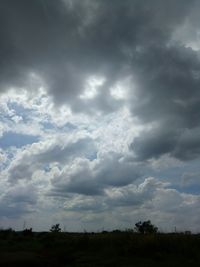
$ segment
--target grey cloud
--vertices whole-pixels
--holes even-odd
[[[139,62],[143,57],[144,63],[137,66],[142,67],[139,71],[141,73],[137,76],[138,82],[138,87],[135,91],[135,96],[138,101],[133,101],[132,110],[133,114],[137,116],[144,123],[152,123],[156,125],[153,129],[144,131],[137,139],[133,140],[132,148],[140,159],[156,158],[166,153],[182,160],[188,160],[193,159],[199,156],[199,142],[196,133],[199,126],[200,106],[200,96],[199,89],[200,81],[199,77],[200,69],[200,62],[196,52],[191,49],[178,46],[163,47],[155,46],[149,50],[146,50],[143,55],[139,58]],[[187,137],[184,135],[191,130],[191,134]]]
[[[175,127],[167,125],[162,125],[162,123],[159,127],[155,127],[148,131],[142,133],[139,137],[135,138],[131,145],[131,149],[135,152],[137,160],[146,160],[152,158],[158,158],[164,154],[168,154],[171,156],[183,161],[192,160],[199,157],[200,153],[200,140],[199,142],[200,131],[199,127],[190,129],[187,129]]]
[[[61,172],[58,177],[54,178],[52,181],[52,193],[55,194],[55,193],[59,196],[67,196],[69,192],[70,193],[74,193],[86,195],[102,195],[103,193],[103,189],[101,185],[100,185],[93,175],[90,165],[89,161],[85,160],[83,160],[83,161],[75,163],[76,164],[72,167]]]
[[[76,110],[86,111],[88,106],[81,102],[78,96],[82,92],[85,82],[89,75],[105,76],[107,83],[100,98],[90,102],[92,107],[110,111],[118,107],[108,93],[108,89],[115,81],[128,74],[124,69],[130,62],[130,55],[127,51],[137,57],[136,48],[146,46],[147,42],[154,44],[163,44],[169,37],[173,29],[184,20],[189,8],[193,5],[193,1],[167,1],[169,2],[155,0],[148,3],[144,1],[115,1],[115,3],[106,1],[73,1],[73,4],[68,1],[31,1],[27,2],[23,0],[17,1],[10,0],[1,2],[1,34],[3,42],[1,46],[2,55],[1,60],[1,89],[11,86],[29,87],[28,74],[33,72],[41,76],[49,91],[57,103],[67,103]]]
[[[140,72],[137,77],[138,81],[138,90],[134,92],[138,100],[132,107],[133,114],[140,116],[138,117],[145,122],[150,122],[159,121],[167,123],[176,123],[176,127],[194,127],[198,125],[199,107],[200,96],[198,88],[199,88],[199,77],[194,74],[200,72],[200,62],[196,53],[189,48],[170,46],[170,47],[155,45],[155,46],[148,48],[142,52],[139,58],[138,68],[138,72]]]
[[[34,206],[36,205],[38,196],[37,195],[36,189],[34,186],[27,184],[29,185],[20,185],[9,188],[0,199],[0,217],[11,217],[15,218],[20,217],[25,214],[30,213],[34,211]]]
[[[0,217],[14,218],[18,218],[25,214],[29,213],[30,211],[24,204],[12,205],[11,206],[7,205],[8,204],[3,202],[1,203],[0,204]]]
[[[158,158],[165,154],[183,161],[188,161],[199,157],[200,152],[199,131],[200,103],[200,68],[199,53],[184,45],[182,38],[174,40],[174,34],[187,20],[196,34],[199,25],[193,17],[197,18],[200,8],[198,1],[194,0],[171,0],[167,1],[155,0],[148,1],[142,0],[111,1],[103,0],[75,1],[33,0],[2,0],[0,4],[0,91],[4,92],[11,87],[29,90],[36,94],[35,89],[41,85],[39,81],[33,79],[33,73],[40,78],[42,84],[57,105],[67,104],[76,112],[89,112],[93,115],[97,110],[106,113],[112,112],[126,105],[142,126],[148,125],[133,141],[130,148],[135,155],[136,162],[128,162],[119,155],[113,155],[99,159],[94,142],[89,138],[77,139],[70,143],[64,140],[49,140],[48,144],[43,141],[18,153],[4,174],[8,175],[9,182],[14,183],[21,179],[30,179],[36,170],[43,170],[47,165],[56,164],[61,168],[57,178],[49,166],[49,175],[52,179],[51,190],[49,194],[66,198],[73,195],[92,197],[98,196],[107,207],[129,207],[136,206],[142,209],[145,204],[155,200],[150,206],[152,211],[159,215],[161,209],[172,217],[180,207],[190,215],[192,205],[182,203],[189,200],[191,196],[185,197],[175,190],[167,190],[153,180],[146,180],[140,187],[133,186],[135,180],[144,176],[139,169],[145,167],[139,162],[154,158]],[[34,204],[35,199],[11,190],[3,200],[0,210],[0,214],[14,215],[29,211],[30,206]],[[132,83],[126,100],[117,100],[112,97],[109,90],[112,86],[127,77],[132,77]],[[97,77],[105,77],[105,82],[99,86],[97,94],[91,99],[81,99],[88,78],[93,75]],[[85,210],[102,209],[102,205],[88,200],[85,206]],[[84,209],[84,199],[75,202],[70,209]],[[78,158],[83,160],[83,166],[74,164],[75,171],[66,168]],[[117,193],[106,197],[106,192],[113,189]],[[181,33],[188,36],[187,27]],[[173,211],[173,202],[178,202]],[[155,127],[149,129],[150,123]],[[195,198],[194,203],[200,203]],[[13,202],[19,203],[13,206]]]
[[[84,160],[80,162],[76,162],[75,165],[68,170],[68,168],[59,174],[60,175],[56,179],[52,180],[52,195],[68,196],[68,193],[74,193],[86,195],[104,195],[106,189],[110,187],[122,187],[130,184],[142,176],[142,173],[139,169],[139,165],[124,161],[121,160],[121,155],[112,153],[107,155],[103,159],[99,159],[95,162],[91,162],[87,160]]]
[[[4,197],[4,199],[11,201],[14,203],[22,203],[35,204],[37,200],[37,198],[36,189],[31,185],[22,185],[24,186],[19,185],[12,188],[10,188]]]
[[[108,186],[112,186],[119,187],[128,185],[142,176],[142,171],[140,170],[140,166],[131,162],[131,163],[122,158],[120,154],[111,153],[105,157],[97,166],[95,170],[94,170],[96,178],[100,183],[105,185]]]
[[[2,41],[0,48],[2,54],[0,63],[1,75],[0,89],[4,91],[9,87],[24,87],[33,91],[30,79],[30,72],[40,76],[48,91],[54,98],[55,103],[70,105],[73,111],[93,113],[96,109],[107,113],[112,112],[127,103],[134,116],[137,116],[142,123],[155,122],[160,125],[155,133],[160,141],[155,144],[155,151],[148,147],[136,140],[137,145],[136,152],[140,154],[141,159],[153,156],[158,157],[164,153],[171,152],[176,138],[180,138],[180,132],[188,128],[199,127],[200,105],[199,83],[200,79],[200,63],[198,53],[190,48],[186,48],[178,42],[174,42],[174,33],[186,20],[193,21],[192,13],[200,7],[196,1],[162,1],[154,0],[149,2],[136,0],[132,1],[56,1],[49,0],[21,1],[8,0],[10,1],[1,1],[1,23],[0,32]],[[130,89],[128,102],[116,100],[110,95],[109,89],[118,81],[127,76],[132,76],[135,83]],[[85,87],[87,79],[92,75],[105,77],[105,83],[99,87],[97,95],[92,99],[83,100],[79,97]],[[182,151],[177,150],[174,155],[179,158],[184,158]],[[162,126],[162,132],[167,132],[166,140],[161,139],[160,130]],[[192,156],[196,157],[199,153],[199,149]],[[145,138],[145,131],[141,138]],[[152,131],[147,134],[152,136]],[[148,143],[148,139],[144,142]]]
[[[77,198],[77,196],[74,197],[70,196],[67,200],[64,205],[64,209],[74,211],[80,211],[78,212],[87,211],[98,211],[98,212],[103,210],[106,209],[105,205],[102,200],[101,195],[100,197],[98,196],[80,196],[80,194]]]
[[[184,161],[189,160],[191,160],[199,157],[200,153],[200,137],[199,139],[200,133],[200,129],[199,127],[191,130],[187,129],[184,132],[180,137],[175,148],[172,155]]]
[[[63,163],[73,157],[82,157],[91,158],[94,153],[96,150],[94,143],[92,139],[88,137],[73,141],[69,143],[64,144],[62,139],[59,144],[59,139],[51,146],[48,147],[47,150],[40,152],[35,159],[36,161],[44,163],[56,162]]]
[[[136,137],[130,147],[134,152],[136,154],[136,158],[139,160],[146,160],[150,158],[157,158],[164,154],[169,153],[174,150],[174,146],[178,139],[178,136],[173,129],[171,132],[169,129],[165,129],[155,127],[155,128],[149,131],[144,132],[138,137]]]
[[[58,184],[54,190],[57,192],[58,196],[59,195],[63,196],[69,193],[73,193],[85,195],[102,195],[103,193],[102,186],[97,183],[94,179],[89,179],[91,178],[84,175],[86,174],[82,174],[81,180],[75,177],[72,177],[73,180],[65,184],[60,183],[58,187]]]
[[[71,190],[70,183],[67,187],[58,180],[58,184],[54,184],[54,190],[48,195],[55,197],[65,197],[64,209],[74,211],[90,211],[98,213],[115,209],[119,207],[141,207],[145,206],[154,199],[157,195],[159,190],[166,190],[167,184],[163,182],[159,182],[156,178],[150,177],[144,180],[144,181],[137,185],[133,183],[129,185],[120,187],[107,187],[104,194],[97,192],[93,189],[91,192],[87,186],[87,182],[85,187],[81,188],[81,185],[79,181],[79,187],[75,187],[77,185],[75,177],[74,187],[75,190]],[[82,183],[86,180],[83,176],[82,178]],[[87,191],[83,190],[87,187]],[[87,172],[86,175],[87,178]]]
[[[106,201],[109,205],[116,206],[141,206],[144,204],[146,205],[149,201],[151,202],[154,198],[157,193],[157,190],[160,189],[164,188],[168,185],[167,184],[160,182],[156,179],[152,177],[150,177],[145,179],[142,183],[137,186],[133,184],[128,186],[117,189],[111,190],[111,192],[108,192],[108,196]]]
[[[95,212],[106,211],[114,210],[121,207],[126,208],[134,207],[135,208],[144,208],[148,206],[152,209],[162,205],[163,209],[172,211],[171,203],[175,200],[179,200],[176,207],[182,205],[182,197],[179,192],[173,189],[167,188],[171,185],[160,181],[152,177],[148,177],[142,182],[137,185],[135,183],[122,187],[113,187],[107,188],[105,194],[102,196],[90,195],[92,196],[84,195],[76,195],[68,196],[65,204],[64,205],[64,209],[77,211],[80,210],[90,210]],[[170,201],[166,196],[171,196]]]
[[[182,207],[183,203],[183,199],[184,199],[183,195],[179,194],[181,193],[179,192],[174,189],[162,189],[158,191],[153,202],[154,202],[154,207],[159,210],[162,210],[166,212],[176,213],[178,209],[179,209]]]
[[[44,170],[49,164],[53,163],[57,163],[61,165],[66,164],[67,160],[68,161],[74,157],[87,158],[91,158],[91,155],[94,155],[95,147],[92,139],[88,138],[76,139],[74,136],[74,141],[70,142],[66,137],[66,141],[63,138],[59,139],[49,140],[49,142],[41,142],[37,143],[32,146],[26,148],[23,152],[19,151],[16,158],[12,161],[9,168],[4,172],[8,174],[8,179],[11,183],[21,179],[25,179],[30,180],[35,171],[39,169]]]
[[[192,172],[190,173],[183,173],[182,178],[182,186],[185,187],[194,185],[196,186],[197,184],[197,187],[200,183],[200,172]]]

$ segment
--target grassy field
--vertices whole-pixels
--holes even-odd
[[[118,231],[114,232],[90,233],[32,233],[16,232],[9,230],[0,231],[0,266],[5,267],[15,266],[25,267],[23,266],[31,267],[64,266],[79,267],[122,266],[127,267],[131,266],[140,267],[153,267],[162,266],[166,267],[183,266],[187,266],[191,267],[200,266],[200,235],[180,234],[139,234],[126,231],[122,232]]]

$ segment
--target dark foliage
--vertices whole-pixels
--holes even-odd
[[[138,233],[145,234],[152,234],[157,233],[158,229],[157,227],[152,224],[150,220],[142,222],[140,221],[135,224],[135,228]]]
[[[31,236],[29,237],[33,236],[32,228],[28,228],[30,229],[24,229],[23,231],[23,235],[26,236]]]
[[[24,235],[24,231],[20,232],[15,232],[10,229],[0,231],[0,266],[13,267],[19,266],[46,267],[62,267],[66,266],[71,267],[88,267],[94,266],[101,267],[105,266],[128,267],[133,266],[140,267],[149,266],[156,267],[161,266],[165,267],[190,266],[195,267],[200,266],[200,235],[184,233],[160,234],[162,233],[152,234],[153,233],[139,234],[129,230],[123,231],[119,230],[111,232],[105,231],[98,233],[71,233],[57,232],[54,234],[51,232],[36,233],[31,231],[31,236]]]
[[[54,226],[53,224],[50,230],[51,232],[56,233],[61,232],[60,224],[55,224]]]

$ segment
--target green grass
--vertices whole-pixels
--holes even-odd
[[[159,266],[167,267],[186,266],[193,267],[200,266],[200,235],[168,234],[143,235],[127,232],[105,233],[34,233],[29,236],[24,236],[22,232],[11,232],[6,234],[0,231],[0,266],[8,267],[15,266],[40,266],[45,267],[60,266],[83,267],[118,266],[127,267],[131,266],[140,267],[155,267]]]

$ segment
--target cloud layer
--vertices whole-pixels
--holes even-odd
[[[49,228],[48,223],[56,221],[69,225],[70,230],[130,227],[136,220],[152,218],[163,230],[171,230],[176,226],[182,229],[190,228],[195,231],[200,230],[198,223],[199,186],[200,126],[200,67],[199,2],[195,0],[162,1],[158,0],[147,1],[131,0],[124,1],[88,0],[84,1],[76,0],[36,0],[26,1],[2,0],[0,6],[0,71],[0,179],[0,216],[2,224],[20,228],[21,220],[32,221],[34,227],[40,230]]]

